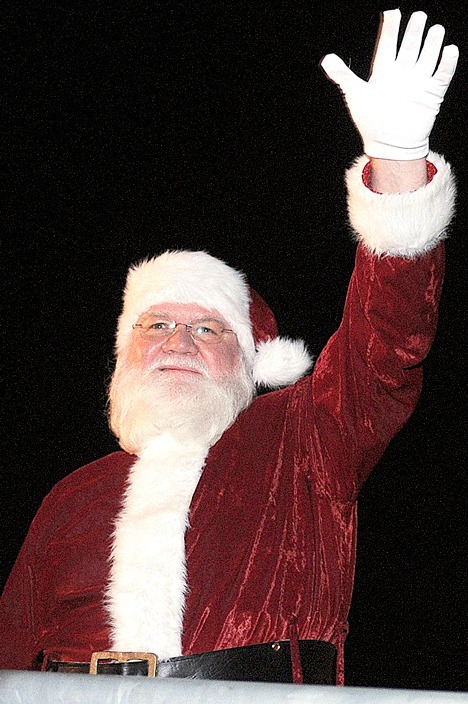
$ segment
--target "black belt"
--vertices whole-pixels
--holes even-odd
[[[110,652],[94,653],[91,664],[84,662],[71,662],[49,661],[44,669],[53,672],[88,673],[145,676],[153,674],[160,677],[289,683],[293,682],[290,641],[285,640],[176,657],[166,660],[160,660],[150,653],[116,653]],[[310,684],[336,684],[336,648],[332,643],[312,640],[298,640],[303,682]]]

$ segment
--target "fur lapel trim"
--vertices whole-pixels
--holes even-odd
[[[111,556],[110,580],[106,597],[106,606],[110,616],[112,635],[112,648],[116,650],[153,652],[164,659],[180,655],[186,588],[185,544],[184,540],[190,503],[206,459],[208,447],[182,445],[167,432],[147,445],[131,469],[121,511],[117,518]]]

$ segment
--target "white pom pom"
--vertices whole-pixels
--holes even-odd
[[[278,388],[292,384],[302,377],[311,369],[313,361],[303,341],[277,337],[275,339],[259,343],[253,366],[253,378],[256,384],[271,388]]]

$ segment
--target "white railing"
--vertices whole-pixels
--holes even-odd
[[[214,680],[158,679],[131,676],[127,677],[98,675],[7,671],[0,671],[0,704],[307,704],[468,704],[468,693],[357,687],[338,687],[318,685],[303,685],[218,681]]]

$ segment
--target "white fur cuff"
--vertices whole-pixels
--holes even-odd
[[[431,151],[427,159],[436,166],[437,172],[430,183],[423,187],[408,193],[376,194],[365,186],[362,180],[362,171],[369,158],[360,156],[345,174],[348,191],[348,209],[349,221],[358,241],[362,242],[373,254],[414,258],[434,248],[446,235],[446,231],[454,212],[456,189],[455,182],[450,166],[443,157]]]

